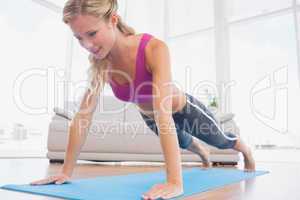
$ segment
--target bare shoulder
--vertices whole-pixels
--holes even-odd
[[[149,57],[153,56],[153,53],[158,52],[156,51],[167,50],[168,48],[167,44],[163,41],[154,37],[152,38],[151,38],[147,45],[145,49],[146,56],[151,56]]]
[[[145,49],[145,57],[147,65],[150,67],[151,71],[153,71],[153,65],[154,67],[156,60],[157,62],[158,57],[163,56],[167,51],[168,53],[168,48],[167,44],[163,41],[157,38],[153,37],[154,38],[151,38],[147,45]]]

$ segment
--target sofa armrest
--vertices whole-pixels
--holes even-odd
[[[71,120],[72,120],[75,114],[75,111],[73,110],[69,110],[57,107],[54,107],[53,112],[54,110],[55,114],[66,119]]]

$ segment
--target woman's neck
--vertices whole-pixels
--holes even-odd
[[[132,41],[130,38],[130,37],[124,35],[120,32],[118,31],[116,35],[116,39],[114,45],[111,50],[107,57],[109,62],[112,66],[119,65],[122,63],[126,62],[130,53],[130,50],[132,45]]]

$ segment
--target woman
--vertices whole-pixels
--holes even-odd
[[[166,164],[166,172],[167,178],[166,182],[155,185],[150,190],[143,194],[143,199],[154,199],[158,198],[169,199],[183,194],[182,170],[181,165],[180,148],[189,150],[199,155],[206,168],[210,166],[207,149],[200,145],[199,139],[209,144],[222,149],[231,148],[243,153],[246,170],[255,170],[255,165],[250,150],[238,137],[230,133],[224,133],[219,127],[213,115],[206,109],[204,105],[191,95],[180,90],[172,84],[171,73],[171,68],[168,47],[163,41],[159,40],[148,34],[135,34],[133,29],[124,24],[117,14],[117,0],[68,0],[63,11],[63,20],[69,26],[81,45],[90,52],[90,80],[91,84],[83,98],[78,112],[73,119],[69,129],[69,139],[61,174],[37,181],[31,183],[35,185],[44,184],[52,182],[60,185],[70,178],[80,149],[86,138],[91,119],[97,103],[97,98],[105,83],[109,83],[116,97],[124,101],[129,101],[136,104],[147,125],[159,136]],[[82,121],[88,122],[88,126],[80,127]]]

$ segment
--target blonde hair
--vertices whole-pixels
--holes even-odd
[[[118,8],[118,4],[117,0],[68,0],[65,4],[63,11],[63,21],[67,24],[78,15],[91,15],[96,17],[100,20],[104,19],[106,21],[110,20],[111,15],[117,12]],[[107,59],[99,60],[95,58],[92,54],[89,55],[90,67],[88,71],[89,74],[90,88],[92,91],[92,93],[98,93],[102,90],[107,79],[106,73],[108,64]],[[118,20],[117,27],[122,34],[127,35],[131,35],[135,34],[135,30],[130,27],[124,23],[118,14]]]

